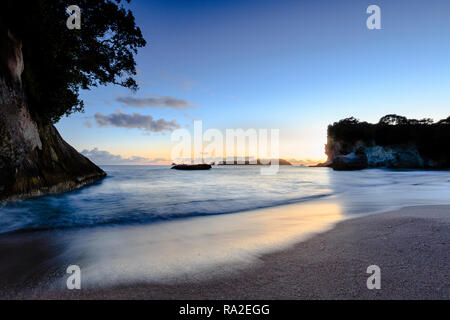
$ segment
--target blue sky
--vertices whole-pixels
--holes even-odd
[[[182,127],[191,126],[192,119],[202,120],[205,128],[280,128],[280,156],[286,158],[324,158],[327,125],[345,117],[354,116],[362,120],[375,122],[384,114],[395,113],[414,118],[432,117],[436,120],[450,115],[450,1],[347,1],[169,1],[134,1],[130,6],[148,44],[137,56],[138,80],[141,89],[135,94],[115,86],[100,87],[81,93],[86,105],[85,114],[76,114],[61,120],[57,126],[64,138],[78,150],[97,148],[124,157],[166,158],[170,156],[170,132],[150,132],[140,129],[99,126],[94,116],[98,112],[104,115],[114,114],[118,108],[122,113],[152,116],[154,120],[176,121]],[[153,97],[171,97],[188,102],[193,108],[186,109],[125,106],[115,99],[123,97],[142,99]],[[366,26],[367,6],[375,4],[381,8],[381,30],[368,30]]]

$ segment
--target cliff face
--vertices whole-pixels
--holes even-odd
[[[1,40],[0,69],[0,200],[20,198],[37,195],[68,191],[92,183],[106,175],[102,170],[74,149],[63,140],[54,126],[50,124],[44,124],[38,117],[30,114],[22,85],[21,76],[24,66],[21,44],[12,34],[8,33],[7,37]]]
[[[351,143],[343,141],[337,141],[329,137],[326,147],[326,153],[328,157],[327,162],[322,166],[329,166],[336,170],[356,170],[368,168],[386,167],[387,168],[406,168],[410,169],[429,168],[437,167],[436,163],[429,159],[424,159],[419,152],[417,147],[413,144],[404,144],[385,146],[381,146],[377,145],[373,142],[365,142],[361,140]]]
[[[378,123],[363,122],[353,117],[340,120],[328,126],[328,139],[325,152],[328,156],[328,161],[318,166],[328,166],[338,170],[352,170],[381,167],[392,168],[419,169],[450,169],[450,117],[436,122],[431,118],[417,119],[411,119],[395,114],[390,114],[381,118]]]

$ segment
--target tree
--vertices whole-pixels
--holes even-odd
[[[443,120],[438,121],[438,124],[446,125],[450,124],[450,116],[445,119],[441,119]]]
[[[84,105],[79,96],[79,89],[88,89],[101,85],[114,84],[134,90],[138,87],[134,77],[136,73],[136,65],[134,57],[138,49],[146,44],[130,10],[125,9],[121,0],[77,0],[76,4],[81,8],[81,30],[69,30],[66,25],[67,16],[66,9],[71,3],[60,0],[3,0],[0,15],[0,31],[4,37],[5,32],[9,32],[22,41],[22,48],[24,64],[24,71],[22,75],[22,83],[30,110],[33,116],[44,123],[55,123],[64,115],[83,110]]]
[[[385,116],[384,116],[379,120],[379,124],[384,125],[399,125],[406,124],[408,123],[408,119],[405,117],[394,114],[390,114]]]
[[[432,160],[426,164],[436,168],[450,168],[450,116],[435,123],[431,118],[424,118],[420,120],[414,119],[409,119],[394,114],[390,114],[381,118],[378,124],[357,121],[353,118],[344,119],[334,123],[328,127],[328,132],[329,142],[327,146],[327,153],[335,152],[333,143],[339,142],[338,146],[340,150],[344,154],[356,151],[359,144],[362,143],[368,146],[378,145],[384,147],[388,146],[402,150],[406,148],[411,148],[416,149],[425,161]]]
[[[424,118],[420,120],[419,119],[419,124],[424,125],[430,125],[434,123],[433,119],[429,118]]]
[[[429,125],[434,123],[433,119],[429,118],[424,118],[420,120],[414,119],[408,119],[407,122],[408,125]]]
[[[345,125],[354,125],[359,123],[360,122],[359,119],[357,119],[353,117],[348,117],[350,118],[346,118],[339,121],[338,124]]]

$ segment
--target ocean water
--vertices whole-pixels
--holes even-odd
[[[114,225],[139,224],[209,215],[231,214],[255,209],[330,198],[338,202],[346,215],[362,214],[405,206],[425,204],[443,204],[450,203],[450,171],[421,171],[413,170],[405,171],[377,169],[348,172],[338,172],[325,168],[281,167],[277,175],[261,175],[258,166],[218,166],[209,171],[185,171],[169,170],[169,166],[104,166],[103,169],[108,173],[108,177],[94,185],[69,193],[42,197],[14,203],[0,205],[0,233],[17,231]]]
[[[404,206],[450,204],[450,171],[391,170],[377,169],[349,172],[338,172],[326,168],[280,167],[279,173],[271,176],[261,175],[258,166],[219,166],[207,171],[171,171],[168,166],[103,166],[109,177],[93,185],[73,192],[0,205],[0,248],[3,255],[11,254],[0,263],[0,272],[13,275],[18,268],[24,269],[23,259],[14,258],[16,252],[37,252],[28,271],[31,280],[39,269],[50,284],[64,286],[57,276],[68,265],[75,264],[82,267],[84,281],[94,286],[130,281],[173,281],[216,276],[258,263],[260,256],[274,250],[278,250],[325,230],[342,220],[366,214],[386,211]],[[22,274],[19,279],[28,278]]]

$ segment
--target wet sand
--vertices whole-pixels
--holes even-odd
[[[450,299],[450,206],[423,206],[405,208],[396,211],[366,216],[343,221],[330,230],[316,235],[306,241],[298,243],[285,250],[261,256],[258,262],[228,275],[206,280],[193,277],[172,283],[161,283],[135,282],[128,284],[98,288],[84,288],[80,290],[28,290],[24,282],[23,287],[12,290],[2,291],[1,298],[38,299]],[[365,282],[370,275],[365,272],[369,265],[378,265],[381,270],[381,290],[368,290]],[[45,247],[41,253],[29,252],[20,256],[24,263],[32,263],[35,256],[45,254]],[[4,243],[0,249],[6,251]],[[46,248],[53,251],[59,248]]]

